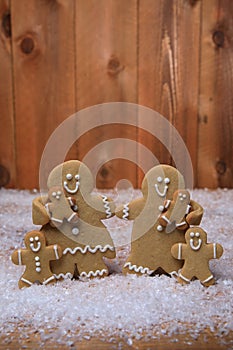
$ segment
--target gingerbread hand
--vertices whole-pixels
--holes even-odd
[[[175,230],[175,229],[182,230],[186,230],[189,226],[186,220],[186,217],[189,212],[191,208],[190,203],[190,195],[188,191],[186,190],[178,190],[173,194],[173,198],[172,201],[168,200],[165,203],[164,207],[161,207],[162,211],[163,211],[159,218],[159,222],[162,227],[167,227],[166,232],[169,233]]]
[[[59,187],[58,186],[50,188],[49,192],[48,193],[48,199],[51,201],[45,205],[50,215],[51,224],[54,226],[58,227],[63,224],[63,220],[66,219],[68,222],[73,223],[77,223],[79,218],[78,219],[78,214],[71,209],[71,203],[73,204],[72,198],[71,200],[67,199],[65,195],[63,190]]]
[[[188,229],[185,235],[186,244],[180,243],[173,245],[171,249],[171,253],[173,257],[179,260],[184,260],[184,265],[181,270],[179,274],[178,282],[182,283],[182,284],[190,282],[193,277],[199,279],[204,286],[208,286],[214,284],[215,280],[209,268],[209,259],[218,259],[222,256],[223,252],[223,248],[220,244],[216,243],[211,244],[207,243],[207,235],[205,231],[199,227],[193,227]]]
[[[50,261],[60,259],[62,256],[62,250],[59,245],[54,245],[46,246],[45,236],[42,232],[38,231],[32,231],[27,233],[24,240],[25,242],[26,248],[14,251],[11,257],[13,263],[17,265],[26,265],[26,268],[18,283],[19,288],[28,287],[35,283],[37,283],[45,285],[49,283],[55,282],[55,278],[53,274],[50,269]]]

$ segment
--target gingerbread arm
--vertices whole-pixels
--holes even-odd
[[[140,199],[136,199],[127,204],[123,205],[120,206],[116,208],[116,213],[115,211],[116,216],[122,219],[127,220],[133,220],[140,214],[144,207],[145,203],[144,199],[142,198],[138,198]]]
[[[58,260],[62,257],[63,253],[62,255],[62,250],[60,246],[56,244],[55,245],[51,245],[46,247],[46,253],[49,261],[50,260]]]
[[[192,200],[190,201],[191,207],[191,209],[189,213],[186,218],[187,223],[190,225],[199,225],[202,219],[203,213],[203,209],[201,205],[200,205],[196,202]]]
[[[223,248],[221,244],[217,243],[211,243],[213,244],[208,244],[208,253],[209,259],[218,259],[222,256],[223,252]]]
[[[47,224],[50,220],[49,215],[44,204],[45,203],[47,202],[47,197],[45,196],[43,197],[38,197],[33,200],[32,211],[32,219],[34,224],[37,225],[43,225]]]
[[[14,251],[11,256],[11,261],[16,265],[24,265],[24,258],[26,251],[25,253],[25,249],[18,249]]]
[[[184,260],[185,258],[186,246],[187,245],[182,243],[178,243],[174,245],[173,245],[171,249],[171,253],[174,258],[180,260]]]

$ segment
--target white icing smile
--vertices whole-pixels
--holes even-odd
[[[75,187],[74,189],[70,189],[68,185],[68,182],[66,181],[63,182],[64,189],[69,193],[72,194],[78,193],[77,192],[79,188],[80,183],[79,181],[80,177],[79,174],[76,174],[75,176],[76,182]],[[68,174],[67,173],[66,178],[68,181],[72,180],[73,176],[72,174]]]
[[[155,189],[157,193],[160,197],[165,197],[168,189],[168,184],[170,183],[170,179],[169,178],[165,178],[164,181],[163,178],[159,176],[157,179],[158,184],[157,182],[155,185]],[[159,188],[158,182],[160,185],[163,181],[165,183],[165,185],[162,191]]]
[[[38,236],[34,237],[36,238],[30,237],[30,249],[34,252],[38,252],[40,250],[41,246],[41,241],[40,243],[39,238]]]
[[[193,237],[197,237],[197,238],[201,236],[200,235],[199,232],[193,233],[195,232],[191,232],[190,235],[191,239],[190,240],[190,245],[191,249],[195,251],[199,250],[202,244],[202,239],[200,238],[198,240],[198,242],[196,246],[194,243]]]

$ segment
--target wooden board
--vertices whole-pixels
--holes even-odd
[[[139,79],[138,92],[139,96],[138,100],[140,104],[150,107],[160,113],[172,123],[178,131],[184,140],[191,156],[194,170],[196,170],[197,146],[198,97],[199,61],[200,15],[201,2],[178,0],[179,1],[162,0],[156,1],[150,0],[140,1],[139,8]],[[143,137],[143,134],[139,133],[139,140],[152,150],[161,163],[171,163],[172,155],[155,140],[151,138]],[[173,148],[172,139],[169,145]],[[194,176],[198,177],[196,171]],[[169,134],[167,138],[169,141]]]
[[[32,188],[38,186],[39,163],[46,142],[50,135],[63,119],[75,112],[75,92],[74,74],[75,68],[74,59],[74,0],[45,1],[41,0],[11,0],[13,47],[13,59],[15,102],[16,144],[17,188]]]
[[[0,0],[0,19],[1,23],[0,38],[0,114],[0,187],[3,186],[15,187],[15,147],[14,134],[15,130],[14,125],[14,93],[12,84],[13,80],[12,71],[12,58],[11,25],[10,6],[8,0]]]
[[[110,338],[107,334],[105,339],[103,334],[99,337],[95,337],[87,335],[88,339],[78,340],[72,337],[67,338],[67,344],[62,344],[57,341],[51,340],[49,335],[46,340],[46,334],[44,336],[44,340],[41,339],[39,332],[30,335],[30,330],[24,329],[23,333],[16,331],[8,337],[1,335],[0,342],[4,348],[11,349],[21,348],[34,349],[43,346],[43,349],[69,349],[73,348],[82,350],[87,349],[94,349],[98,350],[107,349],[131,349],[146,350],[150,349],[163,350],[188,350],[186,349],[195,350],[229,350],[233,340],[233,334],[231,333],[226,336],[218,336],[206,329],[195,339],[191,338],[188,334],[178,334],[172,337],[164,335],[157,336],[156,339],[152,339],[153,333],[148,334],[144,334],[140,340],[137,340],[125,334],[125,337],[110,337],[115,340],[110,341]]]
[[[76,98],[77,110],[98,104],[109,102],[137,102],[137,0],[120,0],[116,1],[112,0],[108,1],[104,0],[94,1],[96,0],[78,0],[76,4]],[[114,187],[118,179],[120,173],[120,178],[125,177],[136,186],[137,182],[136,178],[137,174],[135,166],[129,162],[124,163],[125,169],[124,174],[118,171],[124,166],[121,160],[105,158],[109,162],[100,169],[97,178],[97,186],[100,188],[109,188]],[[82,160],[85,155],[93,146],[92,140],[96,144],[112,138],[123,137],[130,131],[126,126],[122,127],[120,131],[110,125],[87,134],[81,141],[76,143],[77,151],[77,158]],[[136,139],[136,130],[130,135]]]
[[[230,0],[208,0],[202,2],[202,18],[201,57],[200,65],[201,69],[200,80],[200,96],[199,123],[198,186],[214,188],[219,187],[233,187],[233,164],[232,160],[233,142],[233,99],[232,95],[233,87],[233,18],[233,2]]]

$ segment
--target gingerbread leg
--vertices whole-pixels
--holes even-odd
[[[212,274],[211,273],[210,271],[208,274],[202,274],[198,276],[197,276],[200,280],[202,284],[206,287],[210,286],[214,284],[215,284],[215,280]]]
[[[185,271],[185,270],[182,269],[179,274],[179,275],[177,279],[178,282],[182,284],[189,284],[193,276]]]
[[[33,282],[30,281],[22,276],[18,283],[19,288],[21,289],[27,287],[31,287],[29,286],[33,285]]]

